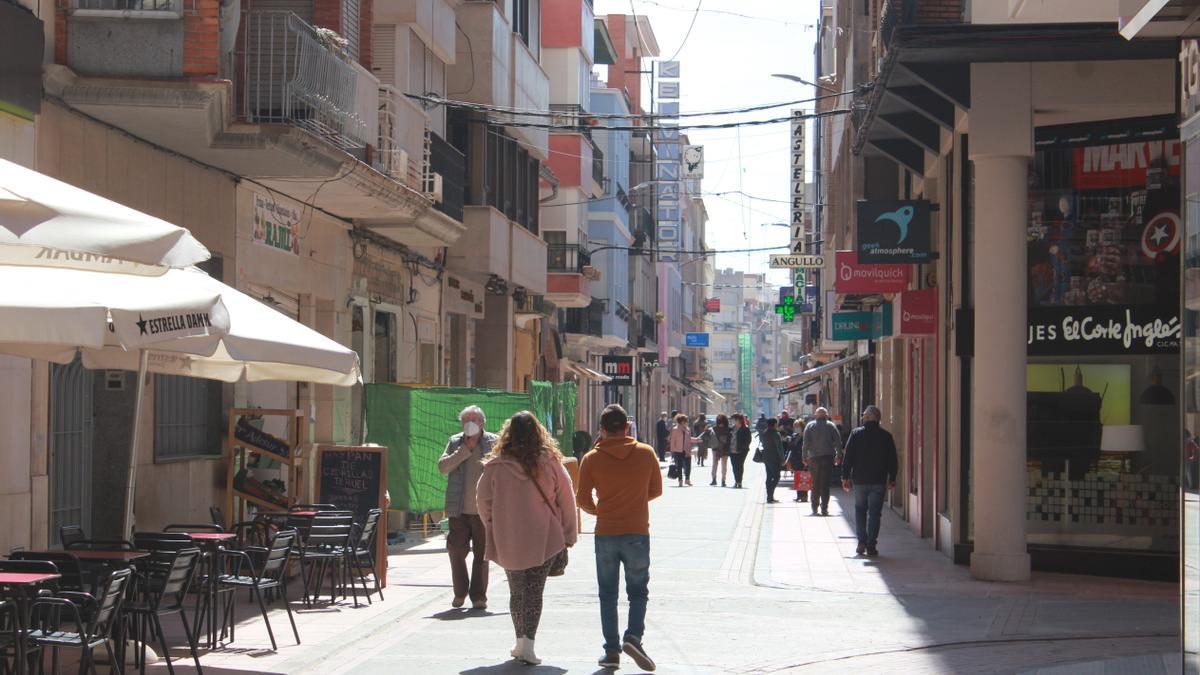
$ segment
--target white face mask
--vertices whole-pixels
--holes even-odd
[[[463,432],[468,437],[473,437],[481,433],[481,427],[474,421],[468,421],[463,426]]]

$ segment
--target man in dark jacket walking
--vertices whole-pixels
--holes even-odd
[[[668,422],[668,413],[664,411],[660,413],[660,418],[656,424],[656,441],[655,448],[656,454],[660,462],[665,461],[665,456],[669,436],[670,426]]]
[[[898,469],[897,451],[892,435],[880,427],[881,412],[878,407],[871,405],[864,410],[862,417],[863,425],[853,431],[848,439],[842,466],[842,485],[845,490],[854,489],[856,530],[858,540],[857,555],[878,556],[877,543],[883,502],[887,489],[894,488]]]

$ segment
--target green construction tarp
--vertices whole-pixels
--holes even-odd
[[[393,509],[419,513],[443,510],[447,479],[437,470],[437,463],[450,437],[462,430],[457,418],[460,411],[470,405],[477,405],[486,413],[486,431],[498,433],[504,422],[514,414],[531,407],[530,394],[471,388],[417,388],[391,384],[368,384],[364,386],[367,412],[367,441],[388,447],[387,482]]]

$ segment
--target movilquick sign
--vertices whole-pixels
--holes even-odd
[[[855,251],[837,251],[835,258],[835,290],[839,293],[896,293],[906,290],[911,276],[911,265],[859,265]]]
[[[936,288],[905,291],[899,295],[896,312],[898,316],[899,324],[898,335],[903,336],[927,336],[936,334],[938,317],[937,306],[938,293]]]
[[[634,356],[601,356],[601,373],[611,378],[610,384],[620,386],[633,386],[635,382],[634,367]]]
[[[1027,351],[1028,355],[1109,355],[1132,354],[1172,354],[1180,352],[1182,328],[1177,307],[1167,305],[1132,305],[1128,306],[1077,306],[1031,307],[1028,312]]]
[[[859,200],[857,204],[857,262],[861,264],[915,264],[927,262],[933,259],[931,247],[930,202],[922,200]]]

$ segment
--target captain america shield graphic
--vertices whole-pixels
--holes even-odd
[[[1143,253],[1152,260],[1156,259],[1161,254],[1173,252],[1180,243],[1181,222],[1179,216],[1175,213],[1167,211],[1155,215],[1147,224],[1141,236],[1141,248]]]

